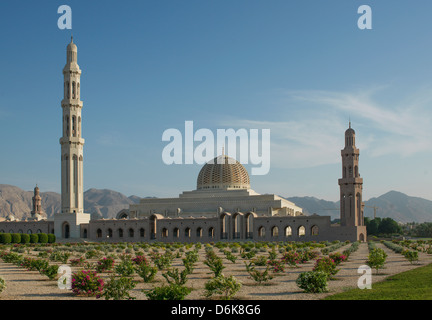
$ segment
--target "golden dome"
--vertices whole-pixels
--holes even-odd
[[[197,189],[250,189],[250,181],[248,173],[244,166],[241,163],[234,159],[225,155],[218,156],[204,165],[199,173],[197,181]]]

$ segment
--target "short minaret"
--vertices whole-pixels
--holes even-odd
[[[351,121],[349,127],[345,132],[345,148],[341,150],[342,162],[342,178],[338,180],[340,188],[340,214],[341,226],[364,226],[363,211],[364,205],[362,201],[362,190],[363,180],[360,176],[359,171],[359,149],[356,148],[355,143],[355,132],[351,127]]]
[[[31,219],[34,220],[40,220],[44,214],[44,212],[42,208],[42,200],[38,186],[36,184],[36,186],[34,189],[34,195],[32,198],[32,204]]]
[[[63,69],[64,87],[63,98],[61,102],[62,112],[62,137],[60,138],[61,152],[61,213],[56,215],[55,232],[57,238],[76,238],[80,237],[80,224],[89,222],[89,215],[84,213],[83,180],[83,152],[84,140],[82,137],[82,116],[81,114],[83,103],[80,98],[80,81],[81,71],[77,62],[77,47],[73,42],[73,36],[67,47],[67,59],[66,64]]]

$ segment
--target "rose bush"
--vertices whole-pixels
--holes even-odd
[[[77,295],[92,296],[100,297],[103,291],[104,281],[98,276],[96,272],[92,271],[81,270],[81,271],[73,273],[71,281],[72,283],[72,289],[73,293]]]

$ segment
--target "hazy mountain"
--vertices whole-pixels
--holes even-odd
[[[390,217],[396,221],[405,222],[432,222],[432,201],[417,197],[413,197],[397,191],[391,191],[376,198],[372,198],[365,202],[366,206],[377,206],[376,215],[378,217]],[[365,207],[365,216],[373,217],[374,212],[373,208]]]
[[[377,216],[382,218],[389,217],[397,221],[404,222],[432,222],[432,201],[417,197],[412,197],[396,191],[391,191],[377,198],[372,198],[365,202],[365,217],[373,217],[374,211],[372,206],[378,207],[376,212]],[[84,192],[84,204],[85,212],[91,213],[94,218],[99,217],[110,218],[114,217],[120,210],[129,208],[130,204],[139,203],[141,198],[135,195],[128,197],[116,191],[105,189],[90,189]],[[0,217],[7,217],[10,213],[19,219],[29,216],[32,209],[32,203],[33,191],[26,191],[14,186],[0,184]],[[318,199],[314,197],[287,197],[286,199],[303,208],[304,213],[309,214],[316,214],[324,216],[330,216],[332,220],[339,218],[339,202],[335,202]],[[41,192],[42,202],[42,206],[47,215],[48,219],[52,219],[55,212],[59,212],[61,203],[60,194],[53,192]]]
[[[326,216],[330,216],[332,219],[339,218],[339,202],[334,202],[320,199],[313,197],[305,196],[307,197],[290,197],[285,199],[292,202],[303,209],[303,214],[310,215],[315,213],[319,215]]]
[[[84,192],[84,204],[85,212],[90,213],[95,217],[102,217],[109,218],[114,217],[120,210],[129,208],[129,204],[138,203],[140,198],[136,196],[127,197],[119,192],[105,189],[90,189]],[[17,187],[9,185],[0,185],[0,217],[6,217],[11,214],[18,219],[29,217],[32,209],[32,203],[33,191],[25,191]],[[42,206],[46,214],[48,219],[52,219],[55,212],[60,212],[61,208],[61,197],[59,193],[51,192],[40,192],[42,200]]]
[[[0,184],[0,217],[6,217],[11,214],[19,219],[29,217],[32,209],[32,198],[34,194],[33,191],[26,191],[14,186]],[[47,192],[39,195],[41,195],[43,207],[47,215],[48,216],[59,210],[60,206],[60,195],[52,192]]]
[[[390,217],[396,221],[404,223],[409,222],[432,222],[432,201],[417,197],[413,197],[397,191],[391,191],[376,198],[372,198],[365,202],[365,209],[364,216],[372,218],[374,217],[374,209],[371,207],[377,207],[376,212],[376,216],[381,218]],[[335,202],[323,200],[312,197],[290,197],[285,199],[293,202],[304,209],[302,210],[307,214],[311,214],[315,213],[324,216],[330,216],[332,220],[340,217],[339,208],[339,201]]]
[[[97,217],[111,218],[115,217],[120,210],[129,208],[129,204],[133,204],[135,203],[134,199],[136,198],[131,199],[120,193],[112,190],[104,189],[90,189],[84,192],[84,204],[85,212],[93,214],[95,219]]]

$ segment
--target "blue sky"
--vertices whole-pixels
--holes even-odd
[[[37,182],[42,191],[60,192],[60,167],[61,105],[66,48],[72,32],[78,48],[78,62],[82,70],[81,97],[83,101],[84,187],[116,190],[127,195],[171,197],[196,188],[196,181],[201,165],[165,165],[160,157],[167,142],[161,141],[164,130],[174,128],[184,132],[185,121],[194,121],[194,129],[271,129],[271,168],[267,175],[251,177],[252,188],[259,193],[273,193],[285,196],[309,196],[336,201],[339,196],[338,179],[341,174],[340,152],[344,144],[344,134],[350,118],[357,135],[357,145],[360,149],[360,173],[364,180],[364,200],[395,190],[432,200],[431,186],[432,132],[432,51],[430,14],[432,5],[431,1],[308,0],[264,0],[64,1],[17,1],[5,0],[0,3],[1,74],[0,81],[0,184],[12,184],[29,191]],[[373,30],[359,30],[357,8],[364,3],[372,7]],[[64,3],[72,7],[72,30],[59,30],[57,8]]]

